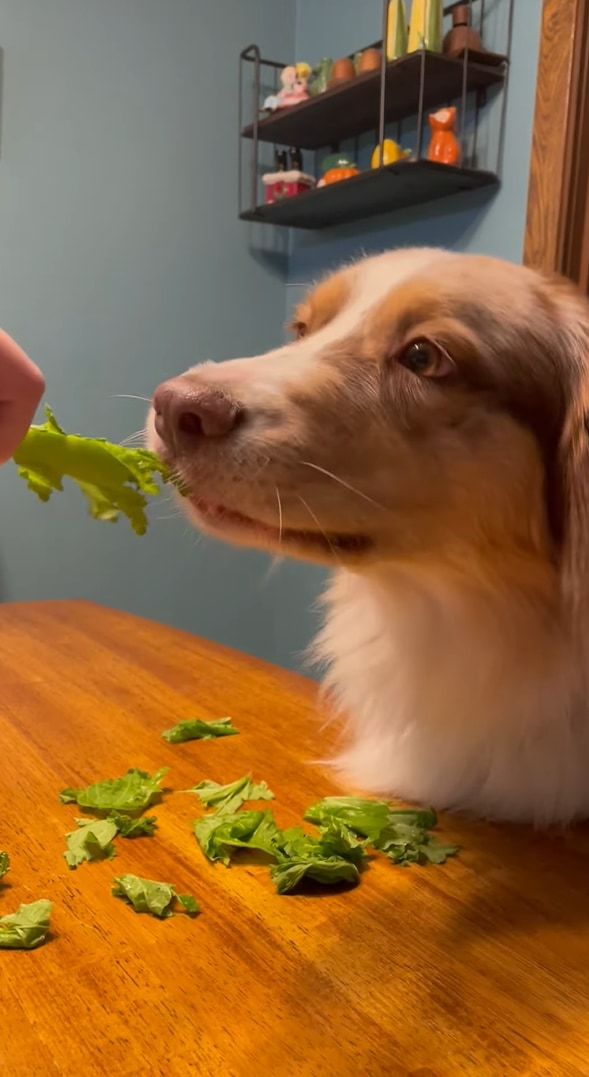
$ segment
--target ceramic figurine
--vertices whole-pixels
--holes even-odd
[[[323,177],[318,181],[317,186],[322,187],[351,178],[359,174],[359,170],[354,162],[347,154],[332,154],[323,160],[322,167]]]
[[[262,181],[265,191],[265,204],[271,204],[302,194],[315,186],[315,178],[298,170],[285,171],[280,170],[273,173],[268,173],[262,176]]]
[[[412,0],[408,45],[407,49],[409,53],[423,49],[435,52],[441,52],[442,46],[443,0]]]
[[[386,53],[387,61],[393,61],[405,55],[407,51],[407,18],[404,0],[389,0],[387,19]]]
[[[330,58],[323,58],[316,67],[312,71],[308,86],[309,92],[311,96],[316,96],[326,91],[330,81],[333,62]]]
[[[289,65],[282,69],[280,77],[282,88],[277,95],[271,95],[264,100],[263,108],[271,111],[299,104],[309,98],[308,83],[312,68],[306,63],[301,62],[294,65]]]
[[[344,57],[336,60],[333,64],[329,84],[330,87],[344,83],[354,78],[356,73],[352,59],[348,57]]]
[[[460,162],[461,154],[460,144],[455,134],[456,114],[456,107],[448,107],[429,114],[428,120],[432,133],[427,156],[428,160],[447,165],[456,165]]]
[[[387,138],[382,142],[382,155],[381,152],[381,147],[377,145],[374,149],[371,158],[371,169],[378,169],[381,165],[381,156],[382,158],[382,165],[386,166],[408,158],[411,154],[411,150],[403,150],[395,140]]]
[[[471,13],[469,4],[460,4],[452,9],[452,27],[445,36],[443,43],[443,53],[451,57],[457,57],[467,48],[471,51],[479,52],[484,51],[480,35],[471,25]]]
[[[356,55],[354,63],[355,70],[357,74],[362,74],[379,70],[381,65],[381,53],[379,49],[371,47],[364,50]]]

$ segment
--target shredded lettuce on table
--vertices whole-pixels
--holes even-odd
[[[7,873],[10,867],[10,858],[8,853],[4,851],[0,851],[0,879],[2,879]]]
[[[211,780],[204,780],[184,792],[190,792],[195,794],[205,806],[214,808],[217,813],[234,813],[247,801],[270,800],[274,799],[274,795],[265,781],[255,783],[250,775],[246,775],[231,783],[221,784]]]
[[[125,900],[137,913],[148,913],[157,918],[164,919],[174,915],[174,906],[177,902],[189,916],[196,916],[201,909],[192,895],[178,894],[170,884],[142,878],[133,874],[126,874],[113,880],[112,894]]]
[[[77,830],[66,834],[66,850],[64,857],[70,869],[74,869],[84,862],[111,858],[116,855],[113,840],[117,833],[117,825],[108,819],[97,819],[89,821],[85,819],[76,819]]]
[[[146,507],[149,497],[158,496],[161,492],[158,483],[170,481],[169,470],[156,455],[146,450],[123,447],[98,438],[92,438],[66,433],[59,425],[51,409],[45,406],[45,424],[32,426],[13,457],[20,475],[41,501],[47,502],[54,491],[63,491],[63,478],[67,477],[73,480],[87,499],[90,515],[99,520],[115,522],[122,513],[127,517],[134,531],[141,536],[147,529]]]
[[[44,898],[28,904],[21,904],[16,912],[0,917],[0,949],[32,949],[42,944],[45,940],[50,927],[50,920],[52,909],[52,903]]]
[[[318,837],[307,834],[299,828],[282,831],[277,827],[272,811],[238,811],[230,814],[220,811],[206,815],[194,823],[195,836],[205,855],[210,861],[220,861],[229,867],[233,850],[246,849],[264,852],[276,862],[270,870],[278,892],[284,894],[295,888],[305,877],[326,885],[333,885],[341,882],[356,883],[359,876],[358,867],[364,856],[363,843],[344,827],[334,823],[321,830]]]
[[[111,812],[107,818],[116,825],[117,832],[121,837],[132,839],[144,836],[153,836],[157,827],[157,820],[155,816],[148,816],[136,818],[121,814],[120,812]]]
[[[393,863],[405,866],[410,864],[443,863],[458,852],[458,846],[440,843],[437,838],[428,832],[437,825],[437,816],[433,809],[420,810],[398,809],[392,808],[387,802],[355,797],[336,797],[326,797],[305,812],[305,820],[322,825],[334,820],[367,839],[374,848],[388,857]]]
[[[81,789],[69,788],[62,790],[60,797],[61,803],[76,803],[80,807],[94,813],[107,813],[115,812],[130,813],[141,812],[150,806],[161,794],[160,785],[169,768],[161,768],[152,775],[138,769],[132,768],[123,777],[105,780]]]
[[[162,738],[169,743],[180,743],[195,740],[208,740],[237,734],[239,732],[233,725],[230,717],[208,721],[194,718],[181,721],[162,733]]]

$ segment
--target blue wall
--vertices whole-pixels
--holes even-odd
[[[280,340],[285,306],[295,303],[299,284],[357,251],[411,243],[433,243],[520,258],[541,0],[517,0],[503,189],[490,201],[466,199],[316,235],[294,237],[289,274],[287,234],[241,224],[236,217],[237,52],[254,39],[269,57],[309,59],[346,53],[380,36],[380,0],[165,0],[3,0],[0,39],[5,52],[0,171],[0,321],[45,369],[48,396],[64,426],[121,440],[142,425],[145,405],[116,394],[149,395],[160,380],[197,360],[260,352]],[[197,536],[164,504],[154,506],[149,536],[139,541],[124,523],[111,527],[90,522],[76,492],[57,495],[47,507],[38,504],[8,466],[0,474],[0,600],[85,597],[171,623],[287,665],[299,663],[299,653],[312,634],[315,618],[309,611],[323,575],[307,566],[285,563],[272,570],[265,556],[230,549]]]
[[[237,219],[237,55],[244,44],[256,39],[268,55],[289,58],[294,46],[294,7],[290,0],[49,0],[3,0],[0,34],[4,55],[2,154],[0,160],[0,321],[44,368],[48,397],[65,427],[120,440],[142,426],[145,404],[116,397],[123,393],[149,396],[157,382],[201,358],[222,358],[264,350],[281,338],[284,315],[284,238],[253,232]],[[7,466],[0,474],[0,596],[5,600],[82,596],[175,624],[282,662],[304,642],[308,631],[301,608],[292,611],[290,566],[269,575],[267,558],[199,539],[165,504],[154,506],[149,536],[138,540],[123,523],[113,526],[91,522],[76,491],[58,496],[42,507]],[[265,244],[268,250],[250,249],[251,241]]]

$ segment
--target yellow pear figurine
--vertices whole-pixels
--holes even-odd
[[[383,140],[382,147],[382,165],[387,166],[405,158],[408,155],[401,148],[396,141],[388,138]],[[374,149],[371,158],[371,169],[378,169],[381,164],[381,148],[378,144]]]

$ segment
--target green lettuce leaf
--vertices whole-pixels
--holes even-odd
[[[261,851],[274,857],[280,833],[271,811],[239,811],[231,814],[221,813],[214,813],[206,815],[194,823],[194,834],[206,857],[213,862],[219,860],[228,866],[230,862],[230,848],[246,848]]]
[[[364,845],[348,828],[337,822],[332,822],[326,827],[321,829],[318,837],[307,834],[298,827],[283,832],[277,843],[276,865],[271,867],[271,875],[279,894],[290,892],[305,879],[310,879],[323,885],[334,885],[345,882],[355,884],[359,878],[359,869],[365,856]]]
[[[179,743],[197,739],[206,740],[237,734],[238,730],[233,726],[231,718],[223,718],[211,721],[206,721],[199,719],[190,719],[182,721],[162,733],[162,738],[169,743]]]
[[[124,513],[136,534],[143,535],[147,528],[146,508],[147,498],[159,495],[158,479],[165,482],[170,480],[168,469],[156,455],[146,450],[123,447],[102,439],[66,434],[58,424],[50,408],[45,406],[46,422],[42,425],[32,427],[14,455],[19,474],[42,501],[48,501],[54,491],[61,491],[64,476],[77,483],[88,502],[92,518],[113,522]]]
[[[403,866],[414,864],[422,865],[427,863],[440,864],[445,862],[448,857],[458,854],[458,847],[450,844],[444,845],[420,826],[402,822],[390,823],[373,842],[374,848],[386,855],[393,863]]]
[[[0,851],[0,879],[2,879],[7,873],[10,867],[10,858],[8,853],[4,851]]]
[[[109,819],[101,819],[88,821],[84,819],[75,819],[78,829],[66,835],[66,850],[64,857],[70,869],[74,869],[85,861],[90,861],[102,859],[110,859],[116,855],[112,842],[117,833],[117,825]]]
[[[200,910],[197,901],[190,895],[177,895],[174,889],[170,884],[142,878],[132,874],[126,874],[113,880],[112,894],[123,899],[132,906],[137,913],[148,913],[160,919],[168,918],[174,914],[174,905],[177,901],[188,914],[192,916],[197,915]]]
[[[157,828],[157,820],[155,816],[150,816],[135,818],[127,815],[123,815],[118,812],[111,812],[108,817],[109,821],[113,822],[116,826],[118,834],[124,838],[134,838],[144,836],[152,836]]]
[[[52,905],[50,901],[43,899],[27,904],[21,904],[18,910],[14,913],[6,915],[0,918],[0,949],[32,949],[43,943],[49,930]]]
[[[205,855],[212,861],[220,861],[229,867],[233,849],[247,848],[264,852],[276,862],[271,868],[272,877],[279,893],[286,893],[293,889],[306,877],[327,885],[343,882],[357,882],[359,874],[358,868],[364,856],[364,844],[349,830],[336,822],[323,829],[318,838],[308,834],[298,828],[282,831],[278,828],[271,811],[239,811],[229,815],[219,812],[206,815],[194,823],[194,833]]]
[[[204,780],[185,792],[195,793],[204,805],[215,808],[217,814],[235,813],[246,801],[269,800],[274,799],[274,795],[268,787],[266,782],[253,783],[251,775],[246,775],[230,783],[223,785],[210,780]]]
[[[152,775],[137,769],[131,769],[122,777],[93,784],[84,789],[64,789],[59,796],[62,803],[76,802],[79,807],[95,813],[109,813],[114,811],[126,813],[140,812],[150,806],[161,794],[160,784],[169,768],[162,768]]]
[[[377,801],[356,797],[333,796],[325,798],[309,808],[305,813],[305,819],[318,825],[328,824],[335,819],[362,836],[372,841],[382,831],[389,821],[390,807],[388,803],[383,801]]]
[[[442,844],[428,832],[437,825],[437,817],[434,809],[416,810],[392,808],[387,802],[355,797],[327,797],[307,810],[304,817],[309,821],[320,824],[335,820],[364,837],[379,851],[388,857],[393,863],[405,866],[412,864],[441,863],[458,852],[458,847],[450,844]]]

